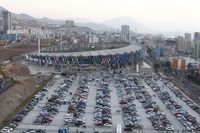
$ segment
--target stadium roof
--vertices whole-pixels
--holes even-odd
[[[50,53],[46,53],[48,52],[42,53],[40,53],[40,55],[45,56],[91,56],[106,55],[111,55],[120,54],[134,52],[141,49],[141,46],[135,45],[130,45],[128,46],[115,49],[100,50],[96,51],[91,51],[75,52],[70,52],[60,53],[62,52],[55,53],[57,52],[53,53],[52,52]],[[37,50],[36,52],[30,53],[30,55],[38,55]]]

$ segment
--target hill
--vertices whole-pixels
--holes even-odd
[[[127,17],[119,17],[117,18],[112,19],[102,22],[102,24],[103,24],[110,27],[117,29],[120,29],[121,27],[121,25],[125,24],[129,25],[131,30],[141,32],[148,32],[151,30],[145,26],[141,23],[131,18]]]
[[[148,32],[151,30],[145,26],[141,23],[136,20],[133,19],[128,17],[120,17],[112,19],[97,23],[93,22],[90,20],[82,18],[75,17],[73,18],[68,18],[66,19],[74,20],[76,25],[79,26],[88,27],[94,30],[99,30],[106,31],[104,30],[108,31],[112,29],[120,29],[121,25],[125,24],[130,25],[130,29],[134,31],[141,32]],[[18,14],[12,13],[12,15],[15,21],[17,18],[17,20],[28,21],[28,22],[33,21],[40,23],[55,24],[64,24],[64,21],[66,20],[61,20],[53,19],[45,17],[41,18],[36,18],[24,13]],[[0,11],[4,10],[8,10],[0,6]]]

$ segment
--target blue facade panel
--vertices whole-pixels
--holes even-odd
[[[0,40],[4,40],[11,41],[12,42],[17,41],[17,34],[0,34]]]

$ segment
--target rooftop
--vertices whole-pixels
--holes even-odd
[[[141,49],[141,46],[135,45],[131,45],[124,47],[115,49],[101,50],[95,51],[91,51],[77,52],[73,52],[57,53],[40,53],[40,55],[45,56],[90,56],[105,55],[111,55],[120,54],[134,52]],[[38,51],[36,51],[31,53],[29,54],[31,55],[38,55]]]

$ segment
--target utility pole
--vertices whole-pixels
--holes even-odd
[[[61,39],[60,37],[61,41],[61,47],[63,42],[62,41],[62,37],[63,33],[61,31]]]
[[[38,34],[38,55],[40,55],[40,34]]]

